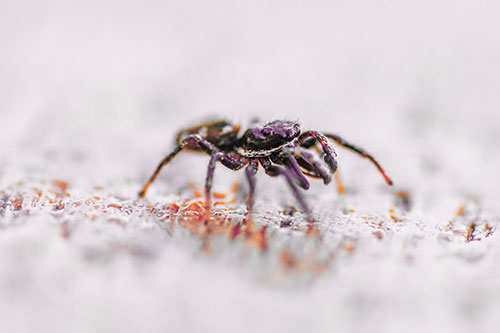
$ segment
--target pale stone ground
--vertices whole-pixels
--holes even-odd
[[[500,307],[500,250],[497,229],[500,219],[499,147],[500,132],[498,4],[387,1],[384,6],[367,1],[353,3],[313,1],[309,4],[254,2],[245,5],[223,0],[212,4],[175,2],[169,3],[121,1],[105,6],[96,1],[67,3],[53,0],[43,5],[37,2],[1,3],[3,18],[0,25],[0,332],[220,331],[453,332],[463,331],[496,332]],[[269,248],[262,252],[242,241],[215,237],[209,255],[202,250],[202,242],[176,223],[172,227],[151,211],[193,195],[189,182],[202,189],[208,158],[183,154],[165,169],[144,200],[136,200],[136,194],[163,155],[170,150],[175,130],[213,114],[222,114],[245,126],[254,116],[263,119],[300,119],[304,127],[335,132],[373,152],[395,182],[390,189],[369,162],[339,148],[340,171],[347,190],[343,196],[315,181],[306,193],[324,237],[320,240],[304,236],[302,215],[285,216],[281,212],[295,203],[283,181],[258,174],[256,226],[268,226]],[[229,193],[234,181],[244,184],[231,213],[238,220],[244,212],[245,175],[217,168],[214,191]],[[395,192],[408,191],[412,208],[406,212],[396,201]],[[284,250],[300,260],[288,271],[282,259]],[[292,227],[279,227],[282,221],[292,222]],[[60,182],[69,184],[64,192]]]

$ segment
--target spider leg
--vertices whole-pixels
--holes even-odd
[[[245,164],[245,163],[239,160],[234,159],[222,152],[216,151],[211,157],[209,162],[205,184],[205,203],[208,208],[210,203],[211,193],[211,189],[215,170],[216,162],[219,161],[225,166],[232,170],[238,170],[242,168]]]
[[[139,198],[144,198],[149,187],[155,180],[161,169],[167,164],[183,149],[183,145],[182,144],[175,147],[173,151],[162,160],[148,181],[144,186],[142,190],[138,193]]]
[[[316,144],[318,140],[312,136],[310,132],[306,132],[303,136],[300,137],[299,142],[300,146],[307,149],[311,148],[315,148],[315,151],[320,155],[321,151]],[[298,158],[299,164],[305,169],[307,169],[302,172],[305,174],[312,177],[320,178],[318,171],[314,172],[313,167],[310,163],[302,158]],[[340,177],[338,170],[336,170],[334,174],[335,179],[337,184],[337,192],[340,194],[344,194],[345,190]],[[327,180],[323,177],[324,183],[327,184],[330,182],[331,177]]]
[[[309,222],[313,222],[311,212],[307,204],[302,195],[299,191],[294,181],[296,178],[295,174],[292,170],[285,167],[272,164],[269,158],[258,158],[265,171],[269,176],[274,177],[281,175],[284,176],[293,194],[299,204],[301,209],[304,211],[308,218]]]
[[[331,173],[328,165],[317,156],[318,155],[302,147],[292,147],[285,150],[285,151],[293,153],[292,157],[296,165],[300,165],[304,170],[297,170],[302,174],[317,178],[323,178],[324,184],[328,184],[331,180]]]
[[[314,165],[309,161],[303,158],[303,156],[298,156],[296,157],[299,164],[302,168],[302,173],[310,177],[317,178],[322,178],[325,185],[330,183],[331,179],[331,174],[326,165],[326,169],[324,165],[323,166],[324,161],[320,160],[317,155],[313,155],[315,159],[319,161],[318,165]],[[334,174],[335,180],[337,184],[337,192],[340,194],[344,194],[345,192],[339,173],[338,169]],[[320,153],[319,149],[315,146],[314,146],[319,153]],[[308,150],[305,151],[310,154],[312,153]]]
[[[316,142],[320,142],[324,155],[324,159],[329,167],[332,174],[335,173],[338,164],[336,159],[337,155],[333,147],[329,145],[328,140],[322,133],[315,131],[309,131],[302,133],[298,140],[300,146],[305,148],[309,148],[315,144]]]
[[[157,167],[153,174],[143,188],[138,194],[140,198],[144,198],[149,187],[155,180],[161,169],[171,161],[178,153],[184,149],[197,145],[204,151],[210,155],[213,155],[219,152],[218,149],[209,142],[200,136],[195,134],[187,136],[179,145],[175,147],[173,151],[163,159]],[[227,168],[232,168],[239,164],[244,162],[237,161],[226,155],[221,161]],[[240,168],[243,166],[242,164]]]
[[[300,147],[304,147],[304,148],[308,149],[314,146],[319,153],[319,149],[315,145],[317,140],[313,137],[311,136],[309,132],[304,132],[306,133],[302,133],[299,139]]]
[[[310,185],[307,179],[304,175],[295,157],[296,152],[298,147],[290,145],[290,146],[283,148],[281,152],[270,157],[271,161],[276,164],[284,166],[292,172],[295,177],[296,182],[297,180],[297,185],[304,189],[309,189]]]
[[[257,172],[258,168],[258,160],[253,160],[251,161],[250,161],[246,169],[245,168],[245,173],[250,187],[249,192],[247,203],[247,211],[250,218],[251,218],[253,210],[254,203],[255,183],[256,183],[255,176]]]
[[[299,165],[296,160],[292,148],[281,151],[284,156],[282,156],[275,161],[274,162],[280,165],[283,165],[289,170],[293,173],[294,177],[297,182],[297,185],[306,190],[309,189],[310,185],[308,181],[302,172]]]
[[[337,135],[332,134],[328,133],[324,133],[324,136],[329,138],[333,140],[338,144],[343,147],[348,149],[356,153],[365,158],[369,159],[376,167],[380,173],[381,173],[385,180],[388,185],[392,185],[393,184],[392,180],[388,177],[383,169],[380,165],[371,155],[361,148],[347,142],[343,139]]]

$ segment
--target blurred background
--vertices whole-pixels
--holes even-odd
[[[4,1],[0,1],[0,90],[1,134],[4,141],[29,143],[43,149],[60,144],[84,145],[98,136],[103,147],[113,140],[128,145],[146,146],[158,142],[171,142],[172,131],[211,115],[222,115],[243,123],[254,117],[266,120],[277,118],[298,119],[307,127],[336,131],[388,153],[391,142],[401,140],[401,136],[413,136],[420,140],[434,130],[498,150],[491,142],[498,129],[500,114],[500,41],[498,37],[500,6],[497,1],[270,1],[106,1]],[[30,132],[36,140],[29,142]]]
[[[0,0],[0,190],[5,190],[2,210],[18,195],[33,196],[33,187],[49,187],[53,178],[68,182],[72,200],[86,200],[96,186],[115,182],[100,195],[109,203],[135,204],[136,193],[165,153],[172,149],[175,131],[210,117],[225,117],[245,127],[253,118],[299,120],[304,128],[334,132],[374,154],[395,182],[395,191],[408,190],[415,208],[397,225],[388,220],[387,207],[392,207],[393,195],[370,163],[340,149],[340,171],[349,192],[344,201],[333,189],[315,181],[307,195],[321,214],[329,236],[361,239],[356,255],[346,254],[328,275],[305,292],[257,283],[238,269],[239,258],[224,264],[185,251],[194,241],[166,235],[155,221],[118,216],[128,223],[125,229],[76,214],[68,219],[77,232],[68,239],[60,237],[59,224],[67,211],[34,210],[33,216],[8,209],[2,214],[0,291],[11,298],[1,297],[0,312],[31,329],[39,322],[73,322],[82,333],[97,328],[119,331],[152,328],[167,314],[179,332],[204,325],[200,313],[210,316],[214,328],[223,325],[222,314],[249,330],[278,318],[285,319],[291,331],[304,331],[312,321],[321,327],[339,329],[331,313],[348,328],[380,331],[464,329],[493,328],[500,305],[498,278],[499,247],[490,241],[465,243],[465,228],[479,221],[473,213],[466,213],[457,233],[442,230],[468,197],[481,214],[480,223],[496,227],[499,221],[500,117],[500,1],[432,0],[235,1],[231,0],[195,1]],[[166,197],[192,181],[202,187],[208,158],[186,154],[163,172],[148,194],[152,204],[167,203]],[[373,236],[370,224],[340,212],[339,206],[364,210],[389,222],[382,241]],[[152,259],[135,259],[114,249],[114,243],[149,245]],[[88,260],[83,249],[102,246],[115,256],[103,265]],[[280,182],[257,193],[257,206],[266,202]],[[222,186],[227,175],[237,174],[219,167],[214,186]],[[255,314],[265,304],[271,308],[240,322],[239,313]],[[259,174],[258,188],[270,178]],[[291,202],[289,192],[275,200]],[[151,262],[145,275],[143,262]],[[139,322],[137,309],[145,309]],[[365,198],[361,189],[373,192]]]

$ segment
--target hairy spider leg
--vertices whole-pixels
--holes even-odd
[[[307,148],[314,148],[319,154],[321,151],[316,144],[317,139],[306,132],[306,136],[299,138],[301,139],[300,143],[300,147]],[[339,173],[338,168],[334,174],[335,179],[337,186],[337,192],[340,194],[344,194],[345,190]],[[301,166],[306,169],[310,171],[312,166],[303,159],[299,157],[298,161]],[[303,173],[310,176],[319,178],[319,175],[305,171]],[[326,180],[324,183],[327,184]]]
[[[392,180],[388,177],[383,169],[380,165],[371,155],[361,148],[347,142],[343,139],[337,135],[336,135],[329,133],[323,133],[324,136],[329,138],[333,140],[339,145],[348,149],[356,153],[365,158],[369,159],[376,167],[380,173],[381,173],[385,180],[388,185],[393,185],[393,184]]]
[[[235,159],[219,151],[214,151],[210,159],[208,167],[205,185],[205,204],[208,209],[210,203],[211,193],[211,189],[213,181],[214,173],[217,161],[219,161],[225,166],[232,170],[238,170],[242,168],[246,163]]]
[[[325,185],[331,182],[331,173],[328,166],[317,155],[310,151],[302,147],[295,147],[287,148],[285,151],[293,153],[293,159],[303,168],[298,170],[303,174],[316,178],[322,178]]]
[[[326,182],[326,179],[321,176],[318,172],[318,170],[314,170],[315,166],[304,158],[301,154],[295,153],[298,164],[303,168],[302,172],[306,175],[315,178],[323,178],[325,184],[327,184],[331,181]],[[305,149],[306,152],[310,148],[314,148],[318,155],[321,155],[322,153],[321,149],[316,146],[315,144],[317,140],[312,137],[307,137],[303,142],[299,142],[299,146],[296,146],[296,148]],[[327,170],[328,178],[331,179],[330,175],[331,171]],[[337,170],[335,174],[339,173]],[[317,159],[317,156],[314,157]],[[329,166],[328,167],[329,170]]]
[[[285,149],[287,150],[282,151],[283,157],[276,161],[272,161],[278,164],[282,164],[283,165],[294,174],[295,178],[297,181],[297,185],[306,190],[309,189],[310,185],[308,181],[302,172],[291,150]]]
[[[296,178],[294,172],[282,166],[274,165],[271,163],[270,159],[266,157],[261,157],[259,160],[265,171],[268,176],[275,177],[280,175],[284,176],[293,194],[300,206],[307,216],[309,222],[312,223],[313,219],[309,208],[301,193],[299,191],[294,181]]]
[[[255,188],[256,181],[255,176],[257,172],[259,164],[257,159],[253,160],[251,160],[245,170],[245,172],[249,185],[249,191],[247,203],[247,212],[250,219],[252,218],[253,208],[254,204]]]
[[[161,169],[167,164],[182,150],[183,146],[182,144],[176,147],[172,152],[163,159],[157,167],[153,174],[143,188],[138,194],[139,198],[144,198],[148,189],[150,186],[155,180]]]
[[[333,147],[328,143],[328,139],[321,133],[316,131],[308,131],[301,134],[299,138],[299,145],[308,148],[315,144],[316,142],[320,142],[324,155],[324,159],[329,167],[332,174],[337,170],[338,163],[336,159],[337,155]],[[314,140],[309,139],[312,137]]]
[[[155,180],[161,169],[166,165],[181,151],[190,145],[196,144],[204,151],[208,154],[211,155],[215,154],[219,152],[217,148],[209,142],[198,135],[194,134],[195,135],[190,135],[184,139],[182,141],[179,145],[175,147],[173,151],[163,159],[157,167],[153,174],[143,188],[139,193],[139,198],[144,198],[149,187]],[[235,160],[225,154],[225,158],[221,160],[222,164],[229,168],[233,168],[237,164],[242,162]],[[240,168],[244,166],[242,164]]]

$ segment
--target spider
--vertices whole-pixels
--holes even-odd
[[[310,184],[305,176],[322,179],[325,185],[329,183],[337,168],[337,154],[327,139],[329,139],[371,161],[382,175],[388,185],[392,185],[392,181],[373,157],[361,148],[347,142],[339,136],[328,133],[323,133],[313,130],[302,132],[298,123],[292,121],[276,120],[263,125],[258,125],[248,129],[239,138],[240,127],[224,120],[214,120],[205,122],[195,126],[181,130],[176,136],[175,141],[176,146],[173,151],[162,160],[148,181],[139,193],[139,198],[144,198],[149,187],[153,183],[163,166],[167,165],[179,152],[184,151],[206,153],[211,156],[209,163],[205,184],[205,201],[207,208],[210,206],[211,190],[215,166],[218,161],[231,170],[239,170],[246,166],[245,172],[249,185],[249,190],[247,202],[247,213],[251,216],[254,203],[256,174],[260,164],[263,168],[266,174],[272,177],[283,176],[291,190],[301,209],[312,222],[311,212],[298,187],[308,190]]]

